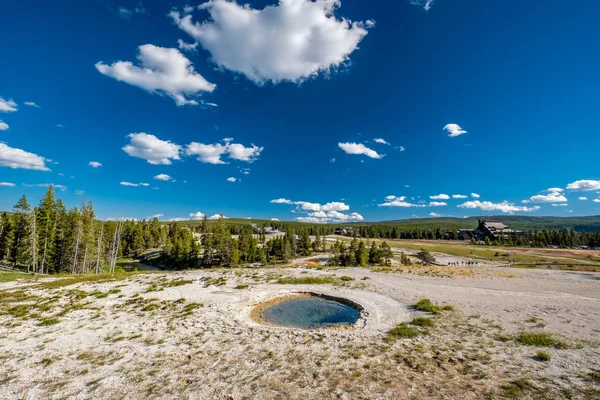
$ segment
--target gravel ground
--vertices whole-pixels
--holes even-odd
[[[310,269],[308,268],[219,270],[142,274],[110,282],[83,283],[55,288],[38,287],[44,279],[0,283],[0,399],[92,398],[291,399],[317,399],[536,398],[600,398],[600,351],[597,340],[600,332],[600,279],[561,271],[523,270],[486,267],[469,269],[442,267],[391,269]],[[263,326],[249,318],[254,306],[271,298],[298,292],[315,292],[349,299],[364,306],[366,318],[359,328],[310,331]],[[415,327],[419,334],[412,338],[390,338],[387,332],[398,324],[411,321],[416,315],[433,319],[433,327]],[[558,342],[547,348],[520,345],[515,338],[521,332],[550,332]],[[280,277],[333,277],[335,284],[290,285],[276,283]],[[452,305],[455,310],[432,314],[415,310],[412,304],[425,297],[440,305]],[[551,358],[543,363],[535,355],[543,349]]]

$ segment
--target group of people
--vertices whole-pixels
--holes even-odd
[[[453,262],[448,262],[448,266],[477,266],[480,264],[476,261],[463,261],[457,262],[459,261],[455,261]]]

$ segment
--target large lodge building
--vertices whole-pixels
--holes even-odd
[[[507,225],[499,221],[494,221],[478,220],[479,224],[477,228],[473,230],[465,229],[458,230],[459,239],[468,240],[474,239],[478,241],[483,241],[487,237],[492,241],[502,239],[508,239],[509,236],[517,236],[518,237],[522,236],[523,232],[510,229]]]

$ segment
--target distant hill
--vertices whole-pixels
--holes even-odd
[[[365,224],[380,224],[404,226],[414,226],[418,225],[423,227],[438,226],[451,226],[464,228],[477,227],[479,219],[492,220],[501,221],[513,229],[522,230],[553,230],[572,229],[579,232],[600,232],[600,216],[596,216],[570,217],[540,216],[495,216],[459,218],[452,218],[448,217],[436,218],[409,219],[385,221]]]

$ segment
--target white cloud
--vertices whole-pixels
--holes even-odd
[[[583,201],[587,201],[589,199],[586,197],[579,197],[579,200]]]
[[[404,208],[419,207],[425,207],[425,205],[423,204],[418,204],[410,203],[405,201],[406,197],[402,196],[394,199],[388,200],[387,196],[386,199],[387,201],[381,204],[378,205],[381,207],[399,207]]]
[[[480,198],[480,195],[476,193],[471,193],[471,197],[474,198]]]
[[[526,212],[533,212],[538,210],[541,208],[538,206],[531,207],[521,206],[517,206],[507,201],[504,201],[500,203],[494,203],[487,201],[482,202],[478,200],[465,202],[457,207],[461,208],[474,209],[478,208],[484,211],[500,211],[505,213]]]
[[[166,221],[170,222],[179,222],[188,221],[188,219],[181,217],[174,217],[176,218],[171,218]]]
[[[36,108],[42,108],[34,102],[31,102],[27,101],[29,102],[24,102],[25,105]]]
[[[30,187],[47,188],[51,186],[53,186],[54,189],[59,190],[64,192],[67,188],[66,186],[58,184],[46,183],[43,183],[39,184],[23,184],[24,187]]]
[[[0,166],[9,167],[13,169],[23,169],[43,171],[50,171],[50,169],[45,165],[46,159],[38,155],[19,149],[10,147],[4,143],[0,141]]]
[[[322,73],[328,73],[348,60],[351,53],[356,50],[360,41],[368,33],[362,22],[353,22],[343,18],[339,20],[334,15],[336,8],[341,5],[341,0],[280,0],[279,4],[268,6],[261,10],[255,9],[248,5],[240,5],[234,1],[222,0],[211,0],[198,6],[199,9],[208,11],[210,19],[199,23],[193,21],[189,9],[182,12],[174,11],[169,14],[178,27],[191,36],[211,53],[212,61],[224,68],[244,75],[255,83],[260,85],[270,81],[276,83],[283,81],[299,82]]]
[[[154,218],[158,219],[164,216],[164,214],[161,213],[153,215],[151,218],[147,218],[150,219],[156,219]]]
[[[279,221],[279,219],[277,218],[271,218],[271,221]]]
[[[76,190],[73,192],[77,195],[83,195],[85,192],[86,191],[80,190]]]
[[[233,183],[237,181],[238,180],[234,177],[230,177],[226,179],[228,180],[226,181]]]
[[[286,204],[290,205],[294,203],[290,200],[284,198],[280,198],[278,199],[271,200],[271,203],[278,204]]]
[[[9,129],[9,125],[4,122],[1,119],[0,122],[0,131],[4,131]]]
[[[166,174],[161,174],[154,176],[155,181],[156,180],[165,181],[171,181],[172,179],[172,177]]]
[[[567,189],[575,191],[587,191],[600,190],[600,180],[579,180],[572,183],[568,184]]]
[[[134,15],[139,14],[144,14],[146,11],[141,1],[139,1],[136,7],[131,7],[133,8],[129,9],[125,7],[119,7],[117,10],[117,14],[120,18],[127,19],[131,19]]]
[[[324,204],[301,201],[293,201],[283,198],[271,200],[271,203],[280,204],[293,204],[297,206],[292,212],[303,213],[307,216],[297,217],[296,220],[302,222],[324,223],[333,222],[344,222],[361,221],[365,219],[360,214],[353,212],[349,214],[344,213],[341,211],[347,211],[351,208],[347,204],[340,202],[331,202]]]
[[[434,212],[432,212],[428,214],[430,215],[428,216],[435,217],[439,217],[443,216]]]
[[[379,154],[375,151],[365,146],[361,143],[338,143],[338,145],[342,150],[348,154],[355,155],[365,155],[371,158],[380,159],[384,156]]]
[[[435,200],[446,200],[450,199],[450,196],[446,194],[438,194],[440,195],[429,196],[430,199]]]
[[[219,143],[213,144],[205,144],[194,142],[190,143],[185,150],[185,154],[189,156],[196,155],[198,161],[211,164],[226,164],[226,162],[221,159],[221,156],[226,154],[232,159],[251,163],[257,160],[264,148],[265,147],[259,147],[253,144],[249,147],[245,147],[244,145],[237,143],[232,143],[232,138],[223,139],[224,144]]]
[[[435,202],[431,202],[430,201],[429,206],[434,207],[448,206],[446,202],[439,202],[433,201]]]
[[[464,199],[468,198],[468,196],[459,194],[452,195],[452,198],[455,199]]]
[[[467,133],[467,131],[461,128],[458,124],[455,124],[451,123],[453,124],[448,124],[442,129],[449,133],[448,136],[451,137],[456,137]]]
[[[207,219],[213,220],[217,220],[222,218],[225,219],[229,218],[221,214],[215,214],[211,216]]]
[[[552,207],[567,207],[568,205],[567,203],[564,203],[560,204],[551,204]]]
[[[180,156],[181,146],[171,142],[172,141],[164,141],[153,135],[141,132],[143,133],[133,133],[127,136],[130,140],[130,143],[121,149],[131,156],[144,159],[150,164],[157,165],[170,165],[172,160],[179,160]]]
[[[600,203],[600,198],[596,199],[594,199],[593,202],[596,203]]]
[[[0,187],[14,187],[17,186],[13,183],[7,182],[0,182]]]
[[[17,105],[14,101],[10,100],[5,100],[4,98],[0,97],[0,112],[6,112],[4,113],[12,112],[16,112],[17,110]]]
[[[184,51],[191,52],[197,52],[197,50],[198,42],[192,43],[188,43],[182,40],[183,39],[178,39],[178,45],[179,49]]]
[[[372,140],[375,140],[373,141],[379,144],[383,144],[390,145],[390,143],[385,140],[381,138],[376,138]]]
[[[550,188],[546,190],[547,194],[543,194],[537,195],[530,197],[529,202],[536,203],[559,203],[568,202],[567,198],[563,194],[564,190],[560,188]]]
[[[425,11],[429,11],[431,8],[435,0],[410,0],[410,3],[417,6],[423,7]]]
[[[188,216],[192,219],[196,220],[200,220],[204,218],[205,214],[204,214],[201,212],[195,212],[197,213],[192,213]]]
[[[136,86],[149,92],[169,96],[174,99],[178,106],[200,104],[193,98],[204,92],[213,92],[216,85],[209,82],[194,70],[192,63],[177,49],[160,47],[149,44],[139,46],[139,53],[137,57],[140,63],[139,67],[128,61],[118,61],[110,65],[99,62],[95,65],[99,72],[114,79]]]
[[[146,187],[151,186],[147,183],[133,183],[125,181],[123,181],[119,183],[121,184],[119,185],[130,187]]]
[[[399,146],[398,148],[400,152],[404,152],[405,151],[405,147],[403,146]]]
[[[385,197],[386,202],[387,201],[391,201],[395,200],[404,201],[406,198],[406,196],[401,196],[389,195]]]
[[[91,161],[87,164],[90,166],[94,168],[98,168],[102,166],[103,165],[99,162],[93,161]]]

